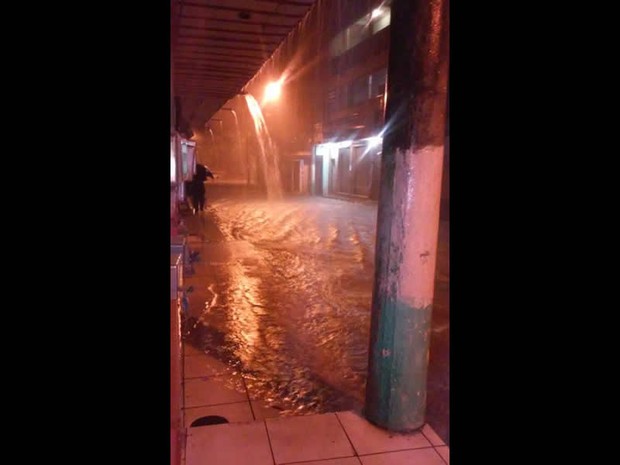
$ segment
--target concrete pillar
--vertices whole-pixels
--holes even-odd
[[[183,413],[182,409],[183,405],[183,374],[181,336],[179,309],[179,303],[176,297],[170,301],[170,408],[170,427],[171,450],[170,465],[181,465],[184,434]]]
[[[422,426],[425,420],[426,386],[439,219],[448,69],[448,0],[394,0],[392,4],[386,111],[387,130],[384,136],[377,227],[375,280],[373,292],[368,381],[366,395],[365,414],[369,421],[389,430],[402,432],[414,430]]]
[[[179,306],[177,296],[171,296],[170,309],[170,465],[181,465],[185,434],[183,420],[182,354]],[[176,111],[174,95],[174,49],[176,34],[176,25],[177,19],[175,7],[176,1],[171,0],[171,22],[170,53],[170,133],[174,134],[176,127]],[[176,186],[171,186],[171,203],[173,203],[171,210],[171,234],[177,234],[176,201]]]
[[[174,94],[174,49],[176,44],[177,26],[177,22],[178,20],[175,7],[175,0],[170,0],[171,11],[170,44],[170,123],[171,133],[175,131],[176,125],[176,112]]]

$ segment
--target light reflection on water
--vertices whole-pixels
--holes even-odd
[[[203,348],[234,365],[246,375],[248,388],[258,397],[269,400],[285,412],[321,412],[357,407],[362,404],[367,364],[367,353],[372,285],[376,206],[316,198],[275,202],[219,200],[213,202],[211,211],[226,240],[229,257],[219,270],[212,300],[218,304],[208,307],[202,316],[199,337]]]

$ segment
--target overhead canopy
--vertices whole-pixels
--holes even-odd
[[[230,99],[239,93],[245,84],[250,80],[312,7],[316,0],[172,0],[172,69],[173,91],[185,121],[205,122]]]

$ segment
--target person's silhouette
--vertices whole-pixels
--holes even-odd
[[[204,164],[197,163],[195,173],[191,182],[191,192],[192,202],[194,209],[194,214],[204,210],[206,195],[204,183],[208,177],[215,179],[213,174]]]

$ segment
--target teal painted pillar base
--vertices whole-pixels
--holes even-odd
[[[365,415],[370,422],[387,429],[402,432],[407,432],[423,427],[425,420],[427,371],[430,336],[430,324],[432,309],[430,305],[423,308],[414,308],[402,302],[385,300],[382,304],[382,312],[376,323],[377,328],[373,328],[374,338],[371,342],[370,351],[369,373],[367,387],[367,399]]]

